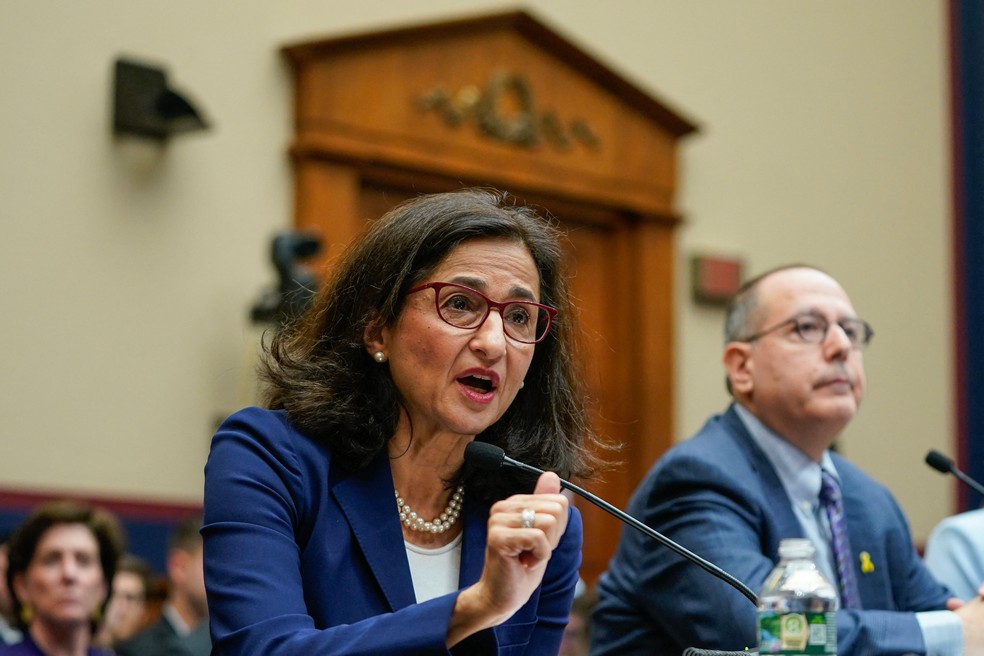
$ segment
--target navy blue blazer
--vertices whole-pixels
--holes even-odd
[[[732,407],[724,414],[711,418],[695,436],[673,447],[654,466],[634,494],[628,509],[634,516],[738,578],[757,593],[777,560],[780,539],[804,536],[789,499],[775,471]],[[624,530],[617,550],[598,586],[599,601],[592,624],[592,655],[679,654],[687,647],[738,650],[757,647],[755,607],[740,592],[633,530]],[[851,547],[859,559],[854,562],[864,611],[837,611],[838,655],[924,653],[924,643],[914,612],[944,609],[949,593],[924,568],[913,546],[908,523],[890,492],[842,457],[832,454],[841,482]]]
[[[416,604],[386,453],[382,453],[367,467],[354,473],[333,464],[330,450],[299,433],[281,413],[251,407],[228,418],[214,436],[205,471],[204,560],[214,655],[235,654],[291,655],[332,654],[448,654],[445,639],[457,592]],[[556,654],[569,615],[581,557],[581,519],[572,506],[567,531],[553,553],[541,586],[521,609],[500,626],[473,635],[456,647],[453,653],[514,655]],[[465,496],[459,589],[477,582],[483,565],[489,507]]]

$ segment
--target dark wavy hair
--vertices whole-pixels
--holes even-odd
[[[118,561],[124,552],[126,541],[124,532],[115,516],[107,510],[81,502],[60,500],[48,502],[40,506],[15,530],[8,543],[8,568],[5,580],[12,597],[14,616],[20,628],[26,629],[21,612],[23,607],[15,592],[13,583],[15,576],[26,572],[44,535],[53,527],[68,524],[79,524],[84,526],[95,536],[99,549],[99,558],[107,593],[100,607],[100,616],[108,602]],[[91,618],[92,630],[95,631],[97,618]]]
[[[458,246],[472,239],[499,238],[521,242],[529,251],[540,277],[540,302],[560,310],[545,340],[537,344],[524,387],[501,418],[475,438],[501,446],[512,457],[568,477],[589,478],[599,467],[591,446],[599,440],[589,424],[582,376],[577,367],[575,314],[563,269],[562,232],[530,207],[517,205],[508,194],[491,190],[471,189],[424,196],[402,203],[375,222],[350,246],[306,314],[273,336],[261,367],[268,407],[284,410],[292,423],[306,435],[327,445],[344,466],[358,469],[374,458],[394,435],[402,400],[386,368],[374,362],[364,347],[364,331],[371,323],[392,326],[403,309],[408,289],[421,282]],[[499,498],[534,485],[528,477],[512,478],[508,472],[487,473],[464,469],[448,484],[468,481],[469,490],[485,498]]]

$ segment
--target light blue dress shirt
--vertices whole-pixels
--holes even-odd
[[[943,520],[932,531],[927,542],[925,556],[925,564],[936,579],[951,589],[957,597],[968,601],[979,594],[978,590],[984,581],[984,508],[954,515]]]

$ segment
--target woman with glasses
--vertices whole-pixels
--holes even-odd
[[[581,520],[560,490],[558,477],[588,476],[596,465],[588,448],[595,438],[588,425],[580,376],[575,367],[573,313],[561,265],[561,244],[557,231],[530,208],[513,206],[501,193],[471,190],[422,197],[399,206],[377,221],[350,248],[306,315],[273,337],[264,366],[268,409],[245,409],[226,420],[213,438],[205,482],[205,573],[215,654],[557,654],[571,607],[580,564]],[[512,457],[549,471],[536,480],[523,473],[480,471],[464,462],[465,447],[473,440],[493,443]]]

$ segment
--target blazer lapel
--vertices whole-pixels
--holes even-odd
[[[464,521],[462,550],[460,563],[458,588],[462,589],[478,581],[484,566],[485,545],[487,536],[487,529],[488,509],[486,505],[471,498],[466,494],[465,496],[463,517]]]
[[[331,486],[331,492],[345,515],[354,536],[392,610],[403,608],[416,602],[395,501],[392,477],[384,452],[365,468],[353,474],[349,474]]]
[[[802,527],[793,510],[792,504],[778,475],[765,454],[751,436],[732,405],[724,416],[724,421],[740,446],[757,477],[765,500],[770,511],[770,517],[775,526],[776,541],[772,546],[772,557],[778,561],[778,543],[782,538],[805,537]]]

